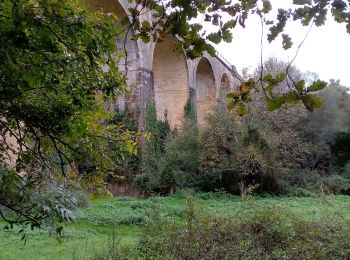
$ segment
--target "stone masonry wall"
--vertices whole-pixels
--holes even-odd
[[[117,44],[118,51],[122,51],[126,47],[128,58],[127,72],[126,72],[125,61],[121,60],[120,70],[127,73],[127,82],[130,94],[119,98],[112,107],[119,109],[127,107],[138,112],[140,117],[139,122],[141,131],[144,127],[145,103],[151,101],[155,103],[158,118],[164,120],[166,116],[172,128],[180,127],[185,105],[189,97],[197,107],[198,124],[203,124],[206,116],[211,110],[215,104],[224,102],[223,96],[229,91],[234,91],[239,83],[236,76],[239,76],[234,67],[222,58],[216,57],[212,57],[205,52],[202,57],[192,60],[185,59],[184,53],[179,53],[174,51],[177,39],[169,36],[164,41],[156,43],[152,41],[145,43],[140,40],[133,41],[130,34],[126,37],[119,37]],[[129,13],[129,9],[136,5],[134,2],[126,0],[86,0],[89,7],[95,10],[101,10],[105,12],[112,12],[119,17],[124,17]],[[152,22],[152,12],[143,12],[139,21],[147,20]]]
[[[163,42],[156,44],[154,52],[153,65],[154,79],[155,101],[158,118],[164,120],[166,117],[172,129],[173,128],[180,126],[183,115],[185,105],[189,97],[188,76],[188,72],[185,58],[183,53],[178,53],[174,51],[176,45],[175,40],[168,36]]]

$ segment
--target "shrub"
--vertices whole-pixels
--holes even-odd
[[[159,159],[164,152],[165,141],[167,137],[170,132],[170,127],[167,121],[168,120],[162,121],[157,120],[156,110],[154,104],[147,104],[146,122],[145,129],[150,138],[146,138],[143,151],[141,163],[141,173],[135,177],[134,182],[138,188],[142,191],[143,194],[148,194],[153,192],[165,194],[168,193],[168,183],[164,184],[164,178],[162,179],[159,168]]]
[[[335,138],[334,143],[332,146],[332,151],[334,155],[334,159],[335,163],[341,167],[344,167],[350,160],[350,130],[346,130],[348,131],[338,133]]]
[[[175,134],[169,136],[165,144],[165,153],[160,159],[159,164],[160,172],[164,184],[167,182],[182,188],[187,187],[193,187],[196,176],[198,174],[199,152],[201,148],[198,141],[198,130],[196,125],[190,119],[185,119],[182,126]]]
[[[139,187],[147,191],[147,193],[156,193],[164,195],[175,192],[176,187],[192,187],[194,177],[197,173],[198,169],[198,154],[199,150],[198,141],[198,129],[194,118],[195,112],[190,102],[188,102],[185,108],[185,116],[181,128],[171,133],[168,123],[159,121],[156,118],[154,107],[151,105],[148,109],[148,116],[147,131],[151,133],[151,139],[146,142],[144,154],[142,162],[142,174],[138,176],[135,181]]]
[[[237,152],[241,145],[241,141],[242,133],[244,130],[236,121],[234,116],[224,108],[218,107],[207,118],[207,125],[202,130],[200,134],[200,143],[202,148],[200,152],[200,162],[199,169],[200,173],[197,178],[196,185],[206,192],[223,189],[229,192],[238,193],[239,191],[238,185],[241,179],[241,172],[237,170],[236,157]]]
[[[348,221],[340,222],[335,222],[330,219],[324,218],[309,220],[302,219],[276,206],[266,206],[253,203],[248,205],[242,212],[229,217],[217,216],[203,216],[196,214],[196,210],[191,206],[186,209],[187,224],[170,224],[160,227],[159,226],[147,230],[139,243],[137,254],[144,259],[330,259],[344,259],[350,257],[350,231]]]
[[[349,192],[350,186],[350,180],[343,176],[336,174],[328,174],[316,170],[312,171],[304,170],[289,170],[286,174],[281,181],[281,192],[285,194],[292,195],[297,195],[299,196],[303,194],[307,196],[318,193],[327,194],[345,194]]]
[[[248,187],[255,187],[254,191],[258,193],[311,195],[310,193],[342,194],[349,192],[350,175],[344,166],[348,156],[347,150],[348,132],[343,132],[338,134],[331,149],[330,142],[335,135],[339,120],[332,121],[332,126],[327,126],[317,121],[329,117],[331,107],[317,111],[312,115],[307,114],[302,106],[291,106],[272,112],[267,112],[264,103],[256,96],[250,105],[251,113],[244,118],[238,119],[233,114],[222,107],[218,107],[207,118],[206,125],[199,129],[196,124],[195,110],[189,101],[185,108],[185,117],[182,127],[173,133],[166,131],[167,135],[155,134],[154,138],[146,145],[143,172],[136,180],[140,187],[151,192],[160,193],[164,195],[172,193],[178,188],[191,188],[197,191],[212,192],[221,190],[235,194],[241,194],[240,183],[244,183]],[[152,116],[149,124],[155,126],[155,133],[159,133],[160,127],[155,115],[155,111],[150,110]],[[336,158],[336,168],[332,166],[331,150]],[[325,131],[330,127],[332,134]],[[326,97],[332,93],[324,92]],[[157,136],[162,136],[157,142]],[[319,127],[310,129],[310,126]],[[342,91],[341,96],[346,95]]]

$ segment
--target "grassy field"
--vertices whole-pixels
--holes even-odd
[[[37,230],[33,232],[29,232],[26,244],[21,241],[19,236],[15,231],[7,232],[0,230],[0,259],[73,259],[75,255],[81,258],[90,256],[108,244],[114,229],[117,234],[121,244],[128,245],[136,244],[146,225],[155,215],[162,220],[183,222],[185,217],[185,212],[187,197],[178,195],[171,197],[156,197],[144,200],[129,198],[117,198],[92,201],[90,206],[78,213],[78,218],[76,222],[67,224],[62,238],[58,239],[54,236],[50,236],[48,230]],[[282,197],[262,198],[254,197],[244,201],[239,197],[214,195],[210,194],[198,194],[190,198],[199,214],[229,215],[234,214],[249,214],[249,210],[253,211],[255,206],[268,207],[277,207],[306,219],[316,219],[326,216],[338,221],[350,218],[350,196],[333,196],[314,198]]]

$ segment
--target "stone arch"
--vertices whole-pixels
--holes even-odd
[[[195,77],[196,101],[197,115],[197,120],[199,125],[203,125],[205,121],[205,117],[211,112],[216,103],[216,87],[214,74],[212,66],[207,58],[203,57],[198,63],[196,72]]]
[[[117,38],[117,53],[123,55],[120,59],[119,66],[119,71],[132,71],[138,69],[138,46],[137,42],[132,39],[133,32],[130,28],[130,30],[125,30],[126,32],[120,34]],[[122,0],[87,0],[88,6],[94,10],[100,10],[107,13],[113,13],[121,20],[128,16],[129,10],[128,12],[127,4]]]
[[[219,95],[220,103],[225,104],[227,103],[226,95],[232,91],[232,85],[229,76],[225,73],[223,73],[221,77],[220,84]]]
[[[125,109],[128,101],[128,105],[131,108],[137,104],[139,100],[137,86],[137,72],[139,65],[139,49],[137,41],[132,39],[133,32],[132,29],[123,29],[121,25],[121,34],[117,36],[116,43],[116,54],[115,58],[118,59],[118,65],[119,71],[126,74],[126,80],[130,92],[130,96],[123,95],[119,96],[115,102],[106,102],[105,109],[112,111]],[[124,19],[130,15],[128,9],[130,6],[126,0],[87,0],[87,5],[90,9],[107,13],[113,13],[117,17],[121,24]]]
[[[124,1],[122,0],[86,0],[88,7],[94,10],[100,10],[107,13],[114,13],[117,17],[122,18],[123,18],[128,15],[129,11],[128,12],[128,7]]]
[[[167,36],[162,42],[158,42],[155,46],[153,56],[153,66],[154,84],[155,102],[157,114],[157,117],[162,120],[167,119],[171,127],[174,128],[181,125],[181,121],[183,117],[184,107],[189,97],[189,88],[188,71],[186,59],[184,53],[180,53],[175,50],[177,46],[177,40],[171,36]]]

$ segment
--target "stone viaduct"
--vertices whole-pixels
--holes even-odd
[[[133,109],[140,108],[140,126],[144,125],[146,106],[149,101],[154,102],[158,119],[167,119],[172,128],[178,127],[181,123],[186,102],[190,99],[196,106],[198,123],[203,124],[205,117],[215,104],[219,102],[224,102],[223,98],[226,93],[235,89],[239,83],[235,77],[238,73],[234,67],[222,57],[218,55],[214,57],[206,54],[199,58],[192,60],[186,58],[184,53],[180,53],[175,50],[177,39],[170,35],[161,42],[153,42],[145,43],[140,40],[136,41],[132,40],[132,31],[126,36],[119,37],[117,47],[126,52],[127,62],[121,60],[120,69],[127,74],[127,83],[131,94],[126,97],[120,98],[115,105],[122,110],[127,106]],[[113,13],[120,18],[125,17],[129,14],[129,9],[134,5],[127,0],[86,0],[89,8],[96,10],[101,10],[108,13]],[[153,15],[149,12],[146,12],[140,16],[141,21],[146,20],[151,21]]]

